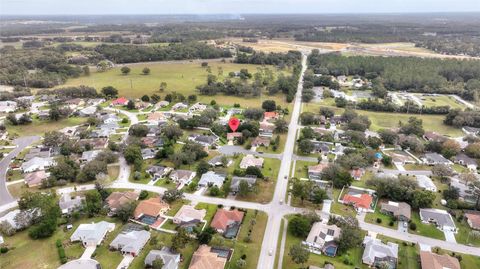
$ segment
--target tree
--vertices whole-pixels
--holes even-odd
[[[245,180],[241,180],[239,184],[238,194],[240,197],[244,197],[248,195],[250,193],[251,189],[249,183]]]
[[[363,239],[363,235],[361,231],[358,227],[358,225],[355,219],[354,220],[353,224],[348,224],[347,220],[345,223],[339,224],[336,225],[341,227],[342,232],[340,235],[338,242],[338,252],[340,253],[344,253],[349,249],[356,247],[361,246]]]
[[[444,157],[448,159],[456,155],[460,152],[461,148],[459,143],[452,139],[448,139],[442,144],[442,148],[441,152]]]
[[[160,85],[159,90],[162,92],[167,89],[167,83],[165,82],[161,82]]]
[[[422,119],[419,119],[415,117],[410,117],[407,124],[402,124],[404,123],[400,122],[400,133],[402,133],[408,135],[413,134],[419,136],[423,136],[424,132]]]
[[[49,119],[53,121],[58,121],[61,117],[60,111],[58,106],[56,105],[52,105],[49,111]]]
[[[209,163],[204,160],[202,160],[198,163],[196,171],[199,176],[200,176],[209,171],[210,167]]]
[[[332,163],[334,164],[331,164],[322,171],[322,179],[324,180],[333,182],[333,187],[337,188],[341,188],[345,186],[349,186],[353,180],[353,179],[348,170],[342,167],[338,164],[336,163]]]
[[[302,204],[303,204],[304,200],[308,198],[309,198],[311,184],[307,184],[310,182],[296,179],[294,179],[291,190],[290,191],[293,197],[298,198],[301,200]]]
[[[197,237],[198,240],[200,244],[209,244],[213,236],[216,232],[212,227],[206,227]]]
[[[459,189],[455,187],[450,186],[448,189],[444,190],[442,194],[445,200],[457,200],[459,197]]]
[[[313,203],[318,205],[319,204],[323,203],[324,200],[329,199],[329,198],[325,190],[317,186],[318,187],[314,188],[310,198],[312,202]]]
[[[117,210],[116,211],[116,216],[124,223],[128,222],[128,221],[133,214],[134,211],[136,207],[136,203],[135,202],[131,202],[129,203],[124,204]]]
[[[419,208],[427,208],[431,207],[432,204],[435,199],[435,194],[429,191],[425,191],[417,190],[413,192],[413,194],[411,204],[412,208],[418,209]]]
[[[237,268],[245,268],[247,264],[246,260],[245,259],[241,259],[241,258],[237,260],[236,264]]]
[[[131,144],[126,147],[123,153],[124,153],[124,156],[128,164],[132,164],[138,159],[143,159],[140,147],[137,145]]]
[[[433,175],[441,178],[445,178],[449,177],[453,175],[453,171],[449,166],[442,164],[437,164],[432,167],[432,173]]]
[[[107,174],[107,163],[103,161],[93,160],[84,165],[80,172],[78,176],[77,181],[82,183],[85,182],[96,180],[98,175],[103,174]]]
[[[132,100],[130,100],[128,101],[126,106],[128,110],[134,110],[136,108],[135,105],[134,101]]]
[[[312,152],[314,150],[314,146],[313,142],[308,139],[303,139],[299,142],[298,147],[298,149],[304,154],[308,154]]]
[[[310,253],[302,244],[296,244],[292,246],[289,251],[289,256],[291,257],[292,261],[296,263],[297,264],[302,264],[302,268],[303,266],[303,264],[308,261]]]
[[[289,230],[291,234],[297,237],[304,238],[309,234],[311,228],[311,224],[308,218],[305,217],[301,215],[295,215],[290,221],[288,226],[288,230]]]
[[[102,198],[99,192],[97,191],[91,191],[86,193],[85,197],[86,199],[85,210],[90,217],[91,217],[99,213],[102,207]]]
[[[465,149],[465,152],[469,157],[479,159],[480,157],[480,142],[476,142],[476,143],[469,144]]]
[[[121,68],[121,73],[124,75],[128,75],[130,73],[131,69],[129,67],[125,66]]]
[[[85,76],[90,76],[90,68],[88,66],[84,66],[82,69],[83,72]]]
[[[144,137],[148,134],[149,130],[149,129],[146,125],[142,124],[135,124],[131,126],[128,131],[130,135],[138,137]]]
[[[162,199],[169,203],[171,203],[175,201],[183,198],[184,196],[183,192],[182,190],[172,189],[173,190],[169,190],[165,191],[163,196]]]
[[[141,98],[142,101],[145,102],[150,102],[150,97],[147,95],[143,95]]]
[[[153,259],[152,265],[152,269],[162,269],[164,267],[164,263],[163,259],[159,258],[158,258],[154,260]]]
[[[464,182],[467,186],[476,181],[477,179],[477,177],[475,173],[464,173],[460,175],[460,180]]]
[[[272,100],[265,100],[264,102],[263,100],[262,107],[263,109],[268,112],[271,112],[276,110],[276,102]]]
[[[275,126],[275,132],[280,133],[284,133],[288,131],[288,124],[285,120],[281,119],[278,119],[274,122]]]
[[[248,166],[245,171],[245,175],[252,175],[262,179],[264,178],[264,176],[260,168],[255,166]]]
[[[183,132],[178,126],[173,124],[169,124],[162,129],[162,134],[169,139],[177,139],[183,135]]]
[[[118,97],[118,90],[112,86],[105,86],[107,87],[103,87],[101,91],[103,95],[108,98],[114,98]]]
[[[184,248],[186,245],[190,240],[190,238],[187,232],[184,228],[179,228],[177,232],[173,238],[172,239],[172,243],[171,248],[173,251],[177,251]]]
[[[142,71],[143,75],[149,75],[151,70],[149,69],[151,68],[145,67],[144,67]]]

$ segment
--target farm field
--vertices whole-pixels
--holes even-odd
[[[10,136],[16,135],[21,136],[42,135],[46,132],[53,131],[57,131],[65,127],[70,126],[80,125],[86,122],[87,118],[73,117],[62,119],[58,121],[41,121],[37,119],[33,118],[32,123],[25,125],[17,125],[15,126],[8,124],[6,126]]]
[[[199,93],[196,90],[196,86],[206,83],[208,74],[206,68],[202,68],[199,61],[191,62],[138,63],[129,65],[131,71],[129,75],[122,75],[120,71],[120,67],[116,67],[105,72],[98,72],[95,70],[91,70],[91,75],[68,80],[65,84],[57,87],[63,87],[84,85],[93,87],[100,91],[102,87],[108,86],[112,86],[118,89],[120,96],[125,96],[131,98],[139,98],[144,95],[151,95],[155,93],[159,95],[163,98],[166,94],[174,92],[180,93],[186,96]],[[274,96],[265,96],[250,98],[245,97],[229,96],[219,94],[214,96],[198,96],[198,101],[208,103],[213,100],[222,105],[232,105],[238,102],[242,107],[255,106],[260,106],[262,101],[266,99],[272,99],[283,107],[287,106],[284,96],[279,94]],[[224,63],[218,60],[208,62],[213,74],[217,76],[220,67],[223,71],[223,75],[218,76],[218,80],[221,81],[228,77],[228,73],[248,69],[250,73],[256,73],[260,65]],[[167,89],[162,92],[159,91],[160,82],[167,82]],[[142,68],[149,67],[151,71],[150,75],[142,75]]]

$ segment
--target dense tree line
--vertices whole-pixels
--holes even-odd
[[[114,44],[116,45],[109,45],[103,44],[96,47],[95,51],[105,56],[105,58],[117,63],[128,63],[150,61],[182,60],[189,59],[199,59],[227,58],[232,56],[229,51],[217,48],[198,42],[188,42],[190,43],[171,44],[167,46],[146,46],[124,45]]]
[[[337,54],[320,54],[315,49],[309,57],[308,62],[310,67],[314,72],[336,76],[345,75],[358,75],[370,79],[381,79],[386,89],[394,91],[406,91],[432,93],[450,93],[457,94],[468,100],[479,100],[480,96],[480,83],[477,78],[480,77],[480,61],[466,60],[442,59],[428,59],[409,57],[383,57],[361,56],[344,57]]]
[[[445,119],[444,122],[445,124],[458,127],[467,126],[475,127],[480,128],[480,111],[461,111],[457,109],[458,110],[452,110],[447,114]]]
[[[368,110],[372,111],[393,112],[399,113],[420,114],[447,114],[450,110],[450,106],[437,106],[429,107],[423,106],[421,107],[413,102],[407,102],[403,105],[399,106],[392,102],[387,100],[382,102],[377,99],[368,99],[364,100],[361,100],[356,106],[357,109]]]
[[[54,95],[62,99],[81,98],[95,98],[99,96],[95,88],[87,86],[79,85],[81,86],[76,86],[66,87],[50,90],[41,90],[37,93],[40,95]]]
[[[251,54],[239,53],[235,61],[236,63],[247,64],[274,65],[281,66],[292,66],[299,63],[301,59],[301,53],[298,51],[289,51],[286,53],[274,53],[254,52]]]

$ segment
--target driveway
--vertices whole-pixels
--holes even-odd
[[[134,258],[134,257],[128,254],[126,254],[125,256],[124,254],[122,261],[120,263],[117,267],[117,269],[121,269],[128,268],[129,266],[132,262]]]
[[[406,233],[408,232],[408,222],[402,221],[398,221],[398,227],[397,229],[399,232]]]
[[[329,214],[330,212],[331,207],[332,203],[332,200],[324,200],[323,203],[322,212],[327,213]]]
[[[0,161],[0,206],[10,203],[15,201],[15,200],[8,191],[6,184],[6,177],[7,171],[11,161],[22,151],[27,147],[33,143],[39,140],[41,138],[38,136],[30,136],[28,137],[22,137],[17,139],[13,141],[17,147],[14,149],[6,156]]]
[[[455,234],[453,232],[449,231],[444,231],[444,234],[447,242],[457,243],[456,242]]]
[[[93,253],[96,249],[96,246],[89,246],[87,247],[86,247],[84,252],[81,257],[81,259],[87,259],[91,258],[91,257]]]

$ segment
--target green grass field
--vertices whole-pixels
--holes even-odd
[[[6,126],[10,136],[18,135],[19,136],[42,135],[46,132],[53,131],[57,131],[65,127],[71,126],[80,125],[86,122],[87,118],[71,117],[70,118],[62,119],[58,121],[41,121],[37,119],[33,119],[32,123],[25,125],[16,125],[16,126],[8,124]]]
[[[208,74],[206,68],[202,68],[199,62],[193,62],[191,63],[150,63],[130,65],[131,71],[129,75],[122,75],[119,67],[114,68],[105,72],[99,72],[91,70],[91,76],[83,76],[68,80],[65,84],[57,87],[85,85],[94,87],[98,90],[106,86],[113,86],[119,90],[119,95],[134,98],[138,98],[146,94],[150,95],[154,93],[158,94],[162,97],[174,91],[186,95],[197,94],[195,87],[205,83]],[[253,106],[260,106],[262,100],[272,99],[284,108],[287,104],[283,95],[270,96],[264,95],[260,97],[252,98],[229,96],[225,96],[220,94],[215,96],[198,96],[198,101],[209,103],[214,99],[218,104],[227,105],[233,105],[233,103],[239,103],[242,107]],[[221,80],[228,77],[228,72],[237,71],[244,68],[248,69],[252,73],[256,73],[260,65],[256,65],[225,63],[218,61],[213,61],[209,62],[213,75],[218,75],[218,68],[223,68],[223,74],[217,78]],[[161,82],[167,82],[167,89],[163,92],[158,91]],[[150,75],[142,75],[141,70],[145,67],[149,67],[151,71]]]
[[[411,221],[416,224],[416,230],[412,230],[409,226],[409,233],[416,234],[441,240],[445,240],[445,237],[443,232],[438,229],[432,224],[426,224],[421,222],[420,217],[418,212],[414,211],[411,215]]]
[[[398,269],[420,269],[420,263],[419,250],[417,245],[388,237],[378,234],[377,238],[382,240],[383,243],[391,242],[395,243],[399,245],[398,258]]]
[[[421,102],[422,102],[424,106],[428,107],[439,106],[448,106],[452,109],[462,109],[462,111],[465,107],[466,106],[462,104],[457,102],[453,97],[444,95],[434,96],[422,96],[421,94],[417,94],[417,97],[421,98]]]
[[[365,218],[365,222],[371,223],[382,226],[387,228],[394,229],[396,230],[398,226],[398,222],[394,221],[393,217],[382,213],[380,211],[380,205],[377,201],[377,205],[374,213],[367,213]],[[392,220],[394,224],[395,225],[391,226],[389,225]],[[381,220],[381,224],[377,222],[377,218]]]

